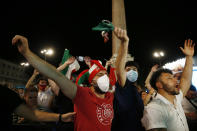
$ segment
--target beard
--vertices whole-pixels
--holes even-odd
[[[168,85],[162,82],[163,86],[163,88],[168,94],[173,95],[178,95],[180,93],[177,87],[175,86],[176,87],[171,87],[173,90],[170,89]]]
[[[101,90],[98,86],[98,84],[94,83],[92,85],[97,93],[100,94],[105,94],[105,92],[101,91]]]

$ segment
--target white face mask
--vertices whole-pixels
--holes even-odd
[[[137,81],[138,77],[138,72],[133,70],[129,70],[131,71],[128,71],[126,75],[127,75],[127,77],[130,82],[134,82]]]
[[[97,79],[97,82],[98,86],[102,92],[107,92],[109,89],[109,79],[107,75],[103,75],[103,76]]]

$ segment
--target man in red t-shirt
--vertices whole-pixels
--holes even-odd
[[[100,65],[99,62],[95,62],[89,70],[89,77],[88,79],[91,86],[90,88],[86,88],[78,86],[68,79],[61,73],[57,71],[55,67],[45,61],[41,59],[37,56],[29,49],[28,44],[28,40],[24,36],[16,35],[12,40],[12,44],[17,46],[20,53],[27,59],[30,64],[42,74],[48,77],[56,82],[59,86],[64,95],[73,100],[76,113],[75,126],[75,130],[80,131],[111,131],[111,125],[113,117],[113,99],[114,95],[108,92],[109,86],[109,79],[105,68]],[[121,41],[121,44],[125,44],[127,35],[126,31],[119,28],[115,28],[114,33]]]
[[[80,85],[83,81],[87,79],[90,84],[90,88],[77,86],[77,93],[75,99],[73,99],[74,107],[74,111],[77,112],[76,118],[75,121],[75,130],[79,131],[84,130],[89,131],[96,130],[101,131],[99,130],[110,131],[111,129],[111,124],[113,117],[113,97],[114,97],[112,93],[108,92],[109,88],[109,78],[107,75],[106,69],[102,66],[100,62],[95,60],[91,60],[91,64],[90,69],[86,70],[79,74],[76,81],[76,85]]]

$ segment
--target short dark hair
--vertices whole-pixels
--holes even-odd
[[[140,68],[138,63],[133,61],[127,61],[125,65],[125,68],[131,66],[135,66],[138,70],[139,72],[139,68]]]
[[[162,73],[168,73],[173,74],[171,70],[162,68],[159,69],[155,72],[153,74],[150,80],[150,83],[152,87],[156,90],[158,90],[156,86],[156,82],[157,82]]]
[[[47,77],[43,76],[40,76],[37,81],[36,84],[39,84],[40,80],[44,80],[48,83],[46,84],[49,84],[48,81]]]

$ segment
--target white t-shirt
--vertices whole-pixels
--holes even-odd
[[[39,109],[46,111],[50,111],[50,103],[53,96],[53,92],[51,91],[51,87],[48,88],[48,89],[44,91],[40,91],[38,92],[38,96],[37,100]]]
[[[181,102],[183,99],[183,94],[180,90],[180,94],[178,95],[176,95],[176,99],[174,100],[174,104],[176,105],[171,104],[167,99],[158,93],[156,97],[145,107],[144,112],[143,118],[141,119],[142,123],[146,130],[148,130],[156,128],[166,128],[167,130],[168,131],[189,131],[189,130],[186,118],[182,107]]]

